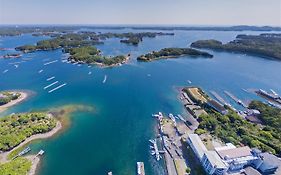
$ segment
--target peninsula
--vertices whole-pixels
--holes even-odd
[[[246,54],[253,54],[258,56],[275,58],[276,59],[281,60],[281,34],[277,34],[267,33],[269,34],[251,35],[238,35],[235,40],[228,43],[224,44],[222,42],[215,40],[200,40],[195,42],[191,44],[191,47],[200,48],[212,49],[215,50],[233,52],[238,52]]]
[[[0,113],[4,111],[10,107],[15,105],[21,102],[27,98],[28,97],[28,93],[27,92],[19,91],[4,91],[0,92]]]
[[[92,107],[79,105],[69,105],[43,112],[36,112],[15,114],[4,117],[0,119],[0,174],[8,174],[35,175],[40,159],[39,155],[21,155],[26,146],[31,142],[35,140],[48,138],[53,136],[63,129],[67,128],[69,125],[69,118],[66,117],[71,113],[77,111],[91,111],[94,109]]]
[[[56,119],[49,113],[41,112],[37,112],[35,113],[28,113],[16,114],[4,117],[0,119],[0,149],[2,153],[0,155],[1,164],[0,165],[0,174],[12,174],[21,172],[23,174],[27,174],[31,168],[33,159],[31,160],[24,157],[17,156],[21,152],[24,145],[32,140],[40,138],[44,138],[50,135],[50,131],[58,130],[61,126],[60,122]]]
[[[248,108],[250,110],[255,109],[260,111],[260,115],[258,117],[263,121],[262,125],[258,125],[250,122],[244,118],[230,107],[226,105],[224,106],[217,101],[211,98],[201,89],[197,87],[187,87],[182,90],[188,100],[192,99],[191,100],[196,103],[191,105],[186,105],[187,110],[191,112],[196,118],[199,123],[199,125],[195,132],[195,133],[200,135],[205,134],[209,134],[221,140],[226,143],[232,143],[235,145],[247,145],[253,148],[257,148],[263,151],[266,151],[279,156],[281,155],[281,137],[276,133],[280,133],[281,117],[281,110],[267,105],[261,102],[257,101],[252,101]]]
[[[200,56],[208,58],[212,58],[214,56],[210,54],[209,53],[200,51],[195,49],[189,48],[165,48],[158,51],[154,51],[150,53],[143,55],[139,56],[137,59],[137,60],[142,61],[151,61],[161,59],[176,58],[180,57],[185,56],[197,57]]]

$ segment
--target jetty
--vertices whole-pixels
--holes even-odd
[[[43,89],[46,89],[58,83],[60,81],[56,81],[44,87]]]
[[[248,108],[246,107],[248,106],[239,99],[231,93],[227,91],[225,91],[223,92],[227,95],[238,104],[244,107],[244,108]]]
[[[11,159],[13,160],[18,157],[24,155],[29,152],[31,151],[30,147],[27,147],[15,156]]]
[[[137,175],[145,175],[144,163],[142,162],[137,162]]]
[[[149,142],[153,145],[150,146],[151,150],[151,155],[155,156],[156,160],[158,161],[162,158],[160,154],[160,153],[164,153],[164,151],[160,151],[158,148],[157,144],[157,140],[155,139],[150,139]]]
[[[59,60],[55,60],[50,62],[44,63],[44,66],[51,64],[52,64],[58,61]]]
[[[66,84],[67,86],[67,83],[63,83],[65,84],[62,84],[47,92],[50,93],[51,93],[65,86]]]
[[[49,81],[54,79],[56,77],[54,76],[51,77],[46,79],[46,81]]]

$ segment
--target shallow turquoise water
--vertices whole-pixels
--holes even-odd
[[[91,68],[58,62],[43,67],[44,62],[63,58],[60,50],[27,54],[22,58],[32,58],[32,60],[23,63],[16,69],[9,63],[16,62],[16,60],[0,60],[0,90],[13,89],[26,89],[34,91],[35,95],[23,103],[7,111],[2,116],[14,112],[23,112],[44,109],[69,104],[80,104],[91,105],[95,106],[95,111],[90,113],[84,112],[78,112],[71,115],[72,126],[65,132],[53,138],[31,144],[34,153],[43,148],[46,153],[43,158],[40,171],[41,175],[57,175],[61,174],[78,175],[101,175],[111,171],[117,175],[130,175],[135,173],[135,165],[137,161],[144,161],[147,174],[163,174],[163,167],[149,155],[148,139],[155,137],[155,122],[151,114],[160,111],[167,113],[185,113],[181,104],[177,99],[176,87],[187,85],[187,80],[191,80],[193,85],[200,86],[208,92],[214,90],[223,96],[223,90],[228,90],[243,100],[260,99],[252,94],[246,93],[242,89],[254,88],[273,89],[281,94],[281,62],[248,55],[209,51],[214,55],[214,59],[194,58],[185,57],[178,59],[157,61],[149,63],[139,63],[135,60],[138,55],[165,47],[185,47],[197,39],[208,39],[213,38],[226,42],[234,39],[237,34],[246,33],[259,34],[256,32],[232,32],[176,31],[176,36],[161,36],[154,39],[145,39],[138,47],[122,44],[116,39],[107,40],[105,44],[98,46],[104,54],[112,55],[132,53],[133,57],[129,64],[120,67],[103,69],[95,67]],[[33,37],[29,34],[18,37],[10,37],[0,38],[0,47],[13,47],[28,43],[30,44],[47,37]],[[45,79],[54,75],[60,83],[69,83],[65,87],[50,94],[42,88],[48,84]],[[102,83],[105,74],[108,77],[106,83]],[[39,69],[45,69],[42,73],[38,74]],[[1,73],[6,69],[10,70],[5,74]],[[116,32],[124,32],[129,30],[119,30]],[[91,75],[87,75],[89,71],[93,71]],[[6,52],[0,51],[1,56]],[[226,100],[233,103],[230,99]]]

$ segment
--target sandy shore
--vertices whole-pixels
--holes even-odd
[[[30,156],[25,156],[27,159],[31,161],[32,165],[29,172],[28,171],[28,175],[35,175],[36,173],[37,168],[40,162],[40,157],[39,157],[35,155],[28,155]]]
[[[7,158],[7,157],[12,151],[17,149],[31,142],[32,141],[40,139],[45,139],[51,137],[57,133],[58,131],[62,129],[62,125],[60,121],[57,121],[56,127],[54,128],[50,131],[46,133],[41,134],[37,134],[32,136],[28,138],[23,142],[11,150],[7,152],[4,152],[0,154],[0,161],[1,163],[5,163],[9,161]],[[28,159],[32,162],[32,164],[31,168],[28,174],[29,175],[35,175],[36,173],[37,168],[40,162],[40,158],[38,156],[34,155],[29,155],[24,157]]]
[[[26,98],[27,100],[28,94],[27,92],[19,91],[10,91],[8,92],[14,92],[19,93],[21,94],[19,98],[15,100],[13,100],[10,102],[4,105],[1,105],[0,108],[0,113],[8,109],[8,108],[13,106],[25,100]]]

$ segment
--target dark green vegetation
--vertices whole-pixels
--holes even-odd
[[[222,42],[215,40],[200,40],[195,42],[191,44],[191,47],[200,48],[205,48],[217,50],[236,52],[240,52],[242,53],[258,55],[259,56],[270,57],[281,60],[281,34],[262,34],[258,35],[238,35],[235,40],[225,44],[222,44]]]
[[[6,151],[10,150],[22,142],[29,137],[35,134],[41,133],[45,133],[53,129],[56,125],[56,119],[52,117],[46,113],[25,113],[23,114],[17,114],[9,116],[4,117],[0,119],[0,150],[2,151]]]
[[[100,55],[100,51],[96,48],[92,46],[84,46],[86,47],[72,48],[71,48],[65,51],[68,52],[69,52],[71,56],[67,59],[70,60],[72,62],[78,62],[90,64],[100,64],[104,66],[111,66],[124,63],[126,61],[127,57],[122,55],[113,57],[107,57]]]
[[[275,131],[277,133],[281,133],[281,109],[275,108],[263,103],[259,101],[253,101],[249,104],[249,108],[254,109],[256,109],[260,111],[261,113],[261,115],[259,115],[259,119],[266,125],[267,125],[266,129]]]
[[[19,98],[20,97],[20,93],[4,92],[0,92],[0,106],[8,103],[12,101],[13,100],[15,100]]]
[[[132,38],[121,40],[119,41],[122,43],[130,44],[134,45],[138,45],[140,41],[141,43],[142,39],[137,37],[130,37]]]
[[[219,138],[225,142],[230,142],[234,144],[243,144],[261,149],[263,151],[268,151],[279,156],[281,155],[281,141],[280,128],[279,129],[266,124],[264,127],[249,122],[230,109],[227,115],[223,115],[205,106],[204,105],[204,109],[208,112],[208,115],[202,115],[198,118],[199,126],[195,133],[201,134],[207,132]],[[268,119],[277,116],[269,116],[275,113],[276,109],[268,106],[266,108],[262,105],[266,112],[262,111],[261,116],[266,115],[268,116],[260,118],[266,118]],[[255,104],[259,104],[262,102],[252,102],[250,106],[254,106]],[[280,126],[280,119],[279,120],[279,124],[273,124],[279,126]],[[280,110],[278,114],[280,115]]]
[[[158,51],[154,51],[151,53],[147,53],[149,54],[142,55],[137,58],[140,61],[150,61],[159,59],[174,58],[180,57],[183,56],[200,56],[204,57],[211,58],[214,56],[210,54],[209,53],[200,51],[195,49],[187,48],[165,48]]]
[[[60,48],[64,48],[65,49],[75,47],[88,46],[98,44],[102,44],[96,36],[96,34],[94,33],[73,33],[69,34],[66,34],[47,40],[38,41],[36,45],[27,45],[16,47],[16,51],[17,50],[25,52],[30,52],[46,50],[52,50]]]
[[[112,38],[127,38],[125,39],[121,39],[120,42],[123,43],[135,45],[138,45],[145,37],[150,38],[155,38],[157,36],[170,35],[174,35],[174,33],[170,33],[156,32],[150,32],[134,33],[131,32],[127,33],[106,33],[100,34],[97,36],[101,39]]]
[[[28,52],[41,51],[52,50],[61,48],[66,49],[75,47],[90,46],[99,44],[103,44],[104,43],[99,40],[102,40],[110,38],[128,38],[124,40],[119,41],[121,42],[136,45],[141,41],[143,37],[148,37],[152,38],[157,36],[160,35],[170,35],[174,33],[153,33],[149,32],[139,33],[108,33],[98,34],[94,32],[79,32],[77,33],[62,33],[60,34],[48,33],[45,35],[49,34],[49,36],[54,37],[51,39],[39,41],[36,45],[27,45],[16,47],[15,49],[19,51]],[[39,34],[32,34],[35,35],[41,35]]]
[[[22,157],[19,157],[9,162],[2,164],[0,164],[0,174],[3,175],[26,175],[30,169],[32,164],[30,163],[32,162],[27,159]]]

